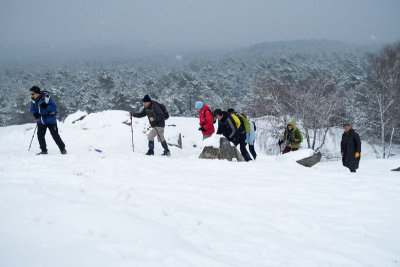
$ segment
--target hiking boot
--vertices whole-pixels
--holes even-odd
[[[61,149],[61,154],[67,154],[67,152],[64,148],[62,151]]]
[[[45,155],[49,153],[46,151],[40,151],[42,152],[35,154],[38,155]]]
[[[146,154],[146,155],[151,156],[149,155],[154,155],[154,150],[150,149],[149,149]]]
[[[163,156],[171,156],[169,149],[168,152],[166,149],[162,155]]]
[[[249,154],[246,154],[245,156],[244,154],[244,158],[246,162],[247,162],[252,160]]]

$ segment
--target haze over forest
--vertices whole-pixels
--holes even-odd
[[[217,1],[207,0],[138,0],[134,1],[120,0],[115,1],[95,0],[80,1],[76,0],[62,1],[40,0],[36,1],[10,0],[3,0],[0,4],[0,55],[7,58],[44,55],[75,54],[79,55],[88,50],[107,47],[111,49],[124,50],[130,54],[140,55],[144,53],[162,53],[166,52],[183,53],[194,50],[208,51],[212,50],[217,51],[247,47],[258,43],[291,40],[323,39],[340,41],[362,45],[383,44],[395,42],[400,39],[400,1],[394,0],[377,1],[369,0],[354,0],[350,1],[340,0],[319,1],[311,0],[288,1],[266,0],[234,1],[224,0]]]

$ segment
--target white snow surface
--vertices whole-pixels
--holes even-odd
[[[31,266],[97,266],[286,266],[400,266],[400,174],[389,170],[400,167],[399,158],[380,160],[362,155],[360,169],[353,175],[339,161],[321,162],[310,169],[294,162],[300,157],[310,155],[309,149],[284,155],[268,156],[260,153],[256,161],[244,162],[198,159],[203,143],[196,118],[169,118],[165,132],[168,142],[176,144],[179,133],[182,133],[183,149],[171,145],[172,158],[161,157],[162,147],[156,142],[155,156],[146,157],[148,124],[147,118],[133,119],[134,153],[131,144],[131,126],[121,123],[131,121],[126,111],[107,111],[88,115],[83,120],[71,123],[86,113],[79,112],[58,123],[60,134],[67,147],[68,155],[61,155],[48,131],[46,138],[50,155],[36,156],[39,151],[36,135],[31,151],[27,151],[35,125],[29,124],[4,127],[0,128],[0,266],[26,267]]]
[[[221,135],[219,135],[213,134],[212,136],[207,138],[203,140],[202,148],[207,147],[219,148],[220,146],[220,141]],[[217,127],[217,123],[215,126]]]

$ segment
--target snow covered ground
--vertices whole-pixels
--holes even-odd
[[[108,111],[89,115],[82,120],[72,123],[81,113],[72,115],[59,125],[61,137],[67,145],[68,155],[61,155],[48,132],[47,137],[49,156],[35,156],[39,150],[36,136],[31,151],[27,151],[35,124],[0,127],[0,266],[8,267],[47,266],[209,266],[400,266],[400,174],[389,170],[400,167],[400,159],[379,160],[363,155],[357,174],[352,174],[337,161],[323,162],[311,168],[300,166],[294,161],[302,152],[281,156],[266,156],[259,152],[257,160],[248,163],[198,159],[202,144],[197,118],[169,118],[166,131],[169,143],[177,143],[178,134],[182,133],[183,150],[171,146],[172,158],[159,157],[162,152],[160,144],[156,143],[156,156],[148,157],[143,154],[147,151],[147,119],[134,119],[135,153],[131,152],[131,127],[121,122],[129,121],[128,113],[120,111]]]

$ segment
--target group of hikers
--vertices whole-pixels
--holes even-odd
[[[218,121],[218,129],[216,134],[225,136],[235,146],[239,145],[241,154],[246,161],[258,158],[254,148],[256,125],[254,121],[250,121],[245,114],[236,112],[233,108],[224,111],[218,108],[212,112],[208,106],[204,105],[200,100],[195,103],[195,108],[199,115],[200,125],[198,129],[203,135],[203,140],[212,136],[215,132],[214,124]],[[56,116],[57,114],[56,106],[50,96],[49,91],[41,91],[38,86],[34,86],[30,89],[31,99],[30,113],[36,118],[38,129],[38,139],[41,151],[39,154],[47,154],[47,149],[45,139],[46,130],[48,128],[61,153],[66,154],[65,146],[58,132]],[[142,118],[147,116],[152,129],[147,136],[148,140],[148,150],[146,155],[154,155],[154,142],[155,136],[164,149],[163,156],[170,156],[171,154],[164,136],[165,120],[168,119],[169,115],[164,105],[151,99],[149,95],[145,95],[142,100],[143,108],[139,113],[129,112],[130,117]],[[361,150],[361,143],[359,135],[353,130],[348,122],[343,125],[344,131],[341,142],[341,153],[343,165],[350,169],[351,172],[355,172],[359,165]],[[285,147],[282,153],[286,153],[298,150],[302,142],[303,138],[300,130],[294,121],[290,121],[286,126],[283,136],[279,139],[278,144],[280,148],[283,143]],[[246,149],[248,144],[250,153]]]

